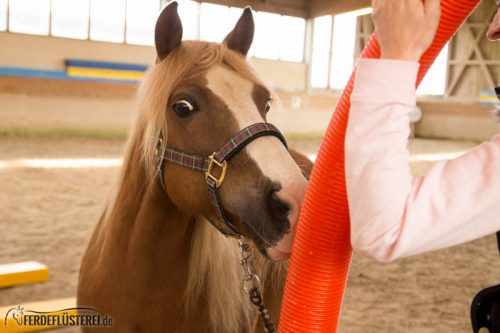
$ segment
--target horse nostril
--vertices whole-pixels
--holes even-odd
[[[290,210],[290,206],[279,198],[276,191],[272,191],[269,197],[269,210],[271,215],[274,219],[281,220],[286,219]]]

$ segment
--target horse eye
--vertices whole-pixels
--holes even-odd
[[[265,108],[265,113],[268,113],[270,111],[271,107],[271,101],[269,101],[271,100],[267,101]]]
[[[177,102],[176,102],[173,107],[177,115],[181,117],[187,117],[191,115],[191,114],[195,109],[195,107],[189,102],[185,100],[181,100]]]

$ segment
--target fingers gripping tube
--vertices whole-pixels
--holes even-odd
[[[311,177],[302,210],[289,267],[279,325],[279,333],[302,332],[336,332],[352,253],[349,230],[349,212],[346,192],[344,162],[344,142],[350,105],[350,95],[353,89],[354,75],[352,75],[336,108],[322,143]],[[441,0],[441,20],[433,43],[421,58],[417,84],[421,81],[442,48],[481,0]],[[380,58],[380,49],[376,37],[373,36],[360,57],[365,58]]]

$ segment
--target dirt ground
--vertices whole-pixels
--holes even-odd
[[[124,142],[83,139],[38,139],[2,138],[0,144],[0,264],[32,260],[40,261],[49,265],[50,277],[48,282],[0,290],[0,306],[54,298],[71,297],[75,295],[79,263],[87,241],[117,174],[118,167],[82,168],[40,168],[13,166],[5,162],[22,159],[63,158],[120,158]],[[340,332],[351,333],[382,332],[470,332],[469,308],[473,295],[482,288],[500,282],[500,265],[494,237],[490,236],[461,246],[386,264],[378,263],[358,255],[354,255],[341,318]],[[458,153],[471,148],[474,144],[466,142],[420,140],[411,141],[412,165],[415,174],[422,174],[440,156],[431,154]],[[292,141],[291,145],[308,154],[315,154],[320,142],[313,140]],[[71,328],[56,332],[72,332]]]

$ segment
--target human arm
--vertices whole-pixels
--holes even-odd
[[[409,114],[415,104],[415,83],[418,66],[416,62],[431,42],[438,22],[437,0],[426,0],[424,6],[420,0],[374,0],[374,18],[377,36],[381,44],[383,60],[362,60],[358,63],[354,88],[351,98],[351,108],[346,137],[346,177],[351,223],[351,240],[353,248],[379,260],[384,261],[455,245],[500,230],[500,195],[499,164],[500,136],[455,160],[436,164],[425,177],[412,178],[408,163],[407,139],[409,132]]]
[[[346,179],[351,221],[351,242],[354,249],[380,261],[386,261],[460,244],[500,230],[500,135],[455,160],[436,163],[426,176],[413,178],[410,172],[407,145],[409,130],[409,115],[415,104],[415,84],[418,63],[394,60],[360,60],[357,69],[346,136]]]

